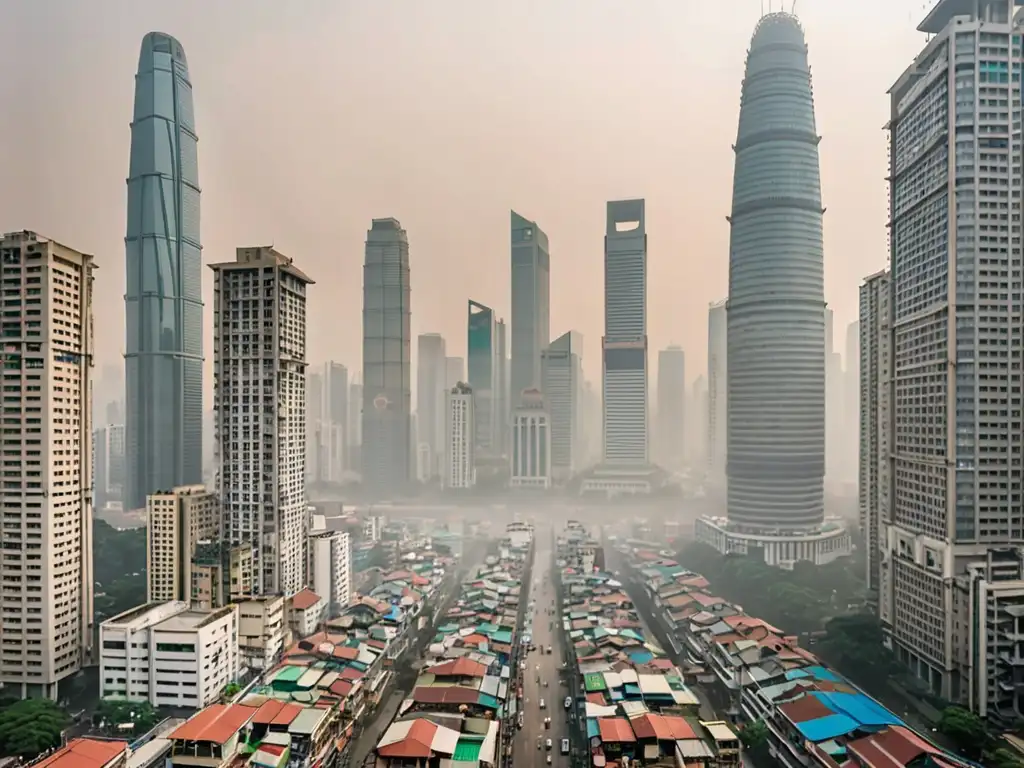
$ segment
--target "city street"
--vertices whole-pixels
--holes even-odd
[[[518,768],[547,765],[547,757],[551,755],[551,765],[567,767],[570,763],[570,757],[560,753],[560,741],[570,735],[567,720],[568,713],[564,706],[564,700],[568,693],[568,688],[560,684],[559,669],[563,661],[557,633],[562,630],[555,615],[555,594],[551,571],[552,554],[549,542],[538,540],[534,563],[533,581],[530,588],[530,597],[535,603],[532,613],[527,618],[536,650],[523,656],[527,668],[523,671],[524,695],[522,700],[523,728],[517,732],[514,742],[513,764]],[[550,730],[543,727],[546,716],[551,718]],[[551,739],[552,746],[550,751],[546,749],[546,739]],[[541,699],[545,702],[546,709],[540,709]],[[552,647],[552,654],[546,654],[548,646]]]

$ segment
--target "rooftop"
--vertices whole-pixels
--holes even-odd
[[[33,768],[102,768],[128,751],[128,743],[123,741],[112,741],[83,738],[78,738],[72,740],[64,747],[40,762],[34,764]]]
[[[239,704],[214,704],[202,710],[169,734],[168,738],[180,741],[195,741],[225,744],[234,736],[252,719],[257,712],[256,708]]]

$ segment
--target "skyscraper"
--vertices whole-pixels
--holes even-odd
[[[736,143],[731,227],[729,295],[727,309],[728,516],[731,523],[753,530],[814,528],[824,520],[823,484],[825,453],[825,373],[822,221],[818,153],[810,73],[803,31],[796,17],[786,13],[770,13],[759,20],[748,51]]]
[[[183,48],[175,39],[163,33],[150,33],[143,39],[136,82],[127,191],[126,274],[126,343],[125,347],[127,468],[125,509],[144,509],[148,493],[202,482],[203,359],[202,338],[202,287],[197,143],[190,78]]]
[[[709,480],[714,487],[725,488],[727,445],[727,330],[726,301],[719,301],[709,305],[708,318],[708,383],[707,446],[709,469]]]
[[[323,452],[322,471],[322,479],[328,482],[339,483],[343,481],[346,468],[349,384],[347,367],[339,362],[329,361],[324,366],[323,390],[324,394],[323,407],[322,448]]]
[[[497,427],[496,398],[499,374],[496,345],[496,319],[492,309],[471,299],[468,303],[468,331],[467,346],[468,356],[467,373],[468,383],[472,389],[475,409],[474,422],[476,437],[476,450],[478,458],[481,454],[492,456],[497,455],[496,437]]]
[[[605,285],[604,298],[605,334],[602,343],[603,365],[603,460],[608,464],[649,465],[647,349],[646,318],[647,238],[645,224],[645,200],[608,201],[604,261]]]
[[[836,349],[834,333],[834,312],[829,306],[825,309],[825,359],[826,363],[825,374],[826,433],[825,476],[827,482],[832,488],[841,485],[843,478],[843,426],[845,421],[843,411],[843,394],[844,382],[842,357]]]
[[[659,452],[658,463],[672,469],[680,469],[685,462],[686,454],[686,432],[685,415],[686,383],[685,352],[678,346],[671,346],[659,352],[657,407],[658,418],[655,432],[658,437]]]
[[[510,362],[508,355],[508,328],[504,319],[498,319],[495,323],[495,353],[496,357],[495,418],[495,452],[499,455],[506,455],[509,449],[509,437],[511,425]]]
[[[91,468],[91,370],[93,362],[93,258],[29,231],[0,235],[3,276],[0,294],[5,309],[0,327],[3,338],[3,414],[5,427],[0,442],[7,465],[2,496],[4,557],[0,562],[0,578],[5,586],[4,609],[0,615],[0,637],[4,638],[0,682],[13,696],[62,699],[60,684],[90,662],[93,649],[93,588]]]
[[[306,456],[305,475],[307,482],[318,483],[324,481],[324,382],[322,374],[318,372],[309,372],[306,379],[306,439],[305,448]]]
[[[411,331],[409,246],[407,234],[395,218],[373,219],[365,245],[363,311],[363,420],[361,453],[363,485],[378,497],[387,498],[403,491],[414,476],[412,419],[411,413]]]
[[[550,418],[551,471],[554,481],[565,482],[583,467],[582,444],[583,418],[581,411],[583,405],[582,334],[576,331],[569,331],[553,341],[542,353],[542,390]]]
[[[505,407],[517,405],[522,390],[539,387],[541,375],[540,364],[541,352],[550,341],[550,265],[547,236],[535,223],[511,211],[511,365],[509,402]]]
[[[443,487],[447,489],[471,489],[476,483],[474,410],[474,396],[471,388],[466,383],[459,383],[445,393],[445,417],[446,429],[445,452],[445,467],[442,480]]]
[[[294,265],[292,260],[268,246],[237,248],[235,261],[210,265],[214,273],[214,394],[223,532],[232,547],[251,546],[254,552],[254,591],[259,595],[294,594],[305,586],[305,547],[307,500],[305,491],[307,288],[313,281]]]
[[[446,358],[446,388],[450,389],[460,382],[466,382],[465,360],[461,357],[452,357],[450,356]]]
[[[443,468],[444,454],[445,424],[446,378],[446,344],[443,337],[435,332],[418,336],[417,389],[417,424],[419,444],[428,446],[428,478],[439,477]]]
[[[346,470],[361,473],[362,419],[363,397],[363,388],[354,375],[349,388],[349,415],[348,422],[350,429],[347,437]]]

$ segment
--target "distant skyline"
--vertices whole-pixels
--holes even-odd
[[[409,231],[415,303],[411,333],[441,332],[451,355],[465,356],[465,300],[482,296],[502,318],[511,316],[507,213],[512,207],[541,222],[551,241],[551,337],[579,329],[587,342],[583,357],[587,379],[600,382],[603,208],[609,199],[645,197],[650,241],[650,346],[655,350],[676,342],[687,352],[690,382],[706,368],[707,304],[726,296],[732,151],[744,55],[762,3],[738,0],[726,15],[712,5],[649,0],[640,8],[606,0],[527,2],[511,12],[467,0],[443,0],[427,5],[340,2],[296,7],[265,0],[159,3],[154,0],[107,0],[94,6],[51,0],[0,2],[0,19],[11,29],[47,28],[50,51],[45,60],[32,57],[32,37],[15,35],[0,52],[0,98],[22,106],[0,115],[0,161],[10,182],[0,190],[1,229],[30,228],[96,256],[96,365],[120,364],[124,348],[124,247],[128,128],[139,42],[154,29],[174,35],[188,51],[201,144],[204,263],[229,259],[239,244],[274,243],[320,280],[310,294],[310,359],[361,367],[361,270],[366,221],[394,215]],[[886,264],[886,92],[923,44],[921,0],[871,0],[839,7],[811,0],[797,8],[810,44],[818,113],[825,217],[825,294],[841,330],[856,318],[858,282]],[[58,103],[62,113],[88,115],[88,120],[25,121],[24,115],[50,112]],[[389,56],[373,55],[382,29],[388,36]],[[206,355],[206,401],[212,388],[212,358]],[[204,275],[204,301],[210,307],[213,287]],[[212,347],[212,326],[204,321],[205,347]],[[863,40],[872,39],[874,54],[864,55]],[[294,120],[315,105],[314,119]]]

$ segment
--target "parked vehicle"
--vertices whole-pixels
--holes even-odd
[[[561,747],[561,754],[565,755],[569,754],[570,747],[568,738],[563,738],[560,745]]]
[[[572,704],[572,699],[570,696],[566,696],[564,702],[564,708],[568,710],[569,709],[571,708]]]

